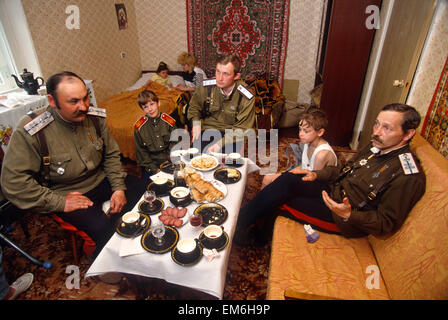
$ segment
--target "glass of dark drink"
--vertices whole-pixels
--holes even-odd
[[[202,224],[202,217],[201,215],[197,215],[193,214],[190,218],[190,220],[189,220],[191,225],[195,227],[201,226]]]

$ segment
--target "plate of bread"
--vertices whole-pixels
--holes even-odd
[[[221,181],[213,180],[208,181],[203,179],[201,174],[197,172],[192,168],[186,168],[185,173],[185,181],[189,188],[190,186],[192,196],[197,203],[210,202],[217,202],[223,199],[227,194],[227,188]]]

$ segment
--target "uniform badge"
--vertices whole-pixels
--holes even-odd
[[[52,122],[54,119],[51,113],[47,111],[45,111],[45,112],[36,117],[32,120],[26,124],[24,125],[24,129],[31,135],[35,134]]]
[[[167,114],[166,113],[162,113],[161,118],[161,119],[167,123],[171,126],[173,127],[175,125],[176,121],[176,120]]]
[[[134,128],[138,130],[140,130],[140,129],[143,125],[144,124],[147,122],[148,118],[144,116],[141,117],[141,118],[137,120],[134,124]]]
[[[400,154],[399,157],[403,170],[406,175],[418,173],[420,171],[419,170],[417,166],[411,153],[403,153],[405,154]]]
[[[102,108],[99,108],[91,106],[90,105],[89,110],[87,113],[88,115],[99,116],[105,118],[106,116],[106,109]]]
[[[240,84],[237,88],[238,91],[242,94],[248,99],[252,99],[254,95],[250,92],[247,88]]]
[[[204,87],[214,85],[216,85],[216,79],[206,79],[208,80],[203,80],[203,83],[202,83]]]

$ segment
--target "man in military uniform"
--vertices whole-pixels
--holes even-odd
[[[137,164],[142,167],[143,173],[143,179],[146,181],[151,174],[155,174],[162,163],[169,159],[170,151],[174,143],[170,141],[170,137],[173,130],[175,130],[175,120],[168,115],[159,111],[160,102],[156,94],[152,91],[148,90],[143,90],[138,97],[138,103],[146,115],[138,119],[134,125],[134,136]]]
[[[125,181],[126,174],[121,165],[118,145],[110,134],[106,122],[104,109],[89,107],[89,94],[82,79],[74,73],[63,72],[48,78],[47,85],[49,106],[35,111],[33,115],[27,115],[22,118],[12,136],[8,151],[5,156],[1,178],[1,184],[4,195],[18,208],[43,213],[55,213],[64,221],[85,232],[96,243],[95,257],[114,232],[113,225],[102,210],[102,204],[110,199],[110,213],[114,214],[126,210],[127,197],[125,193],[127,189]],[[131,209],[134,203],[128,203],[127,208]]]
[[[248,89],[241,77],[240,68],[241,64],[239,58],[235,55],[231,54],[222,56],[218,59],[215,73],[216,79],[208,80],[203,81],[203,85],[197,88],[189,104],[189,108],[187,114],[187,118],[192,124],[192,141],[200,138],[201,134],[201,130],[214,129],[219,130],[224,137],[212,145],[208,150],[212,152],[226,151],[225,145],[233,145],[233,152],[239,152],[244,137],[243,136],[246,131],[253,128],[255,119],[254,96]],[[210,140],[202,141],[201,150],[205,147]],[[225,132],[226,129],[238,130]]]
[[[238,222],[237,242],[246,243],[256,240],[262,243],[264,239],[260,233],[249,227],[258,217],[269,217],[280,205],[283,214],[302,223],[310,224],[315,228],[326,232],[340,234],[347,237],[361,237],[369,234],[378,235],[386,235],[399,229],[413,207],[425,192],[425,176],[416,157],[411,152],[409,142],[415,134],[420,122],[420,114],[412,107],[400,104],[392,104],[384,107],[377,117],[373,129],[372,142],[344,167],[331,166],[317,171],[309,171],[298,168],[283,174],[259,193],[250,203],[240,210]],[[251,231],[253,236],[246,236]]]

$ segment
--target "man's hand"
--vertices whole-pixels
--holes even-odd
[[[347,197],[344,197],[342,203],[338,203],[331,199],[326,191],[322,191],[322,197],[324,202],[329,209],[333,212],[339,216],[344,219],[348,219],[350,217],[351,213],[351,206]]]
[[[93,203],[90,199],[79,192],[72,192],[68,194],[67,193],[65,203],[64,212],[70,212],[81,209],[87,209],[87,208],[92,206],[94,204]]]
[[[124,190],[116,190],[112,195],[110,201],[110,213],[113,214],[121,212],[124,206],[127,202]]]
[[[215,144],[213,145],[210,147],[209,147],[207,151],[208,153],[213,152],[217,153],[221,151],[221,146],[220,148],[219,144]]]
[[[192,128],[192,135],[191,142],[192,142],[197,139],[199,138],[201,131],[201,126],[199,125],[194,125]]]
[[[309,170],[302,169],[301,167],[297,167],[289,171],[290,172],[294,174],[302,174],[304,175],[302,178],[303,181],[308,181],[310,182],[316,180],[317,176],[318,175],[314,172]]]

